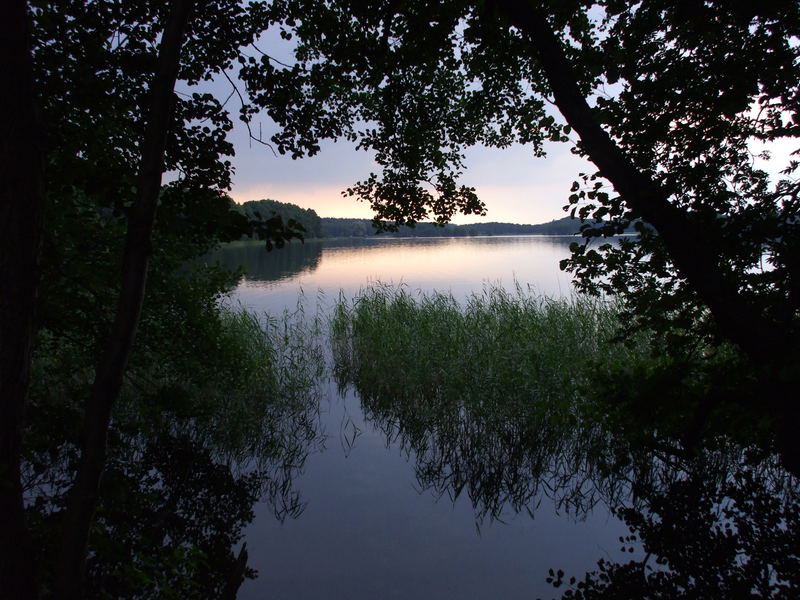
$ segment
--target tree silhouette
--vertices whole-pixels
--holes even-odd
[[[468,213],[484,210],[474,191],[458,185],[465,148],[477,143],[501,148],[516,142],[532,146],[535,155],[542,155],[545,140],[574,141],[576,152],[588,157],[599,170],[574,183],[567,208],[584,219],[585,244],[576,243],[564,267],[576,273],[579,288],[592,293],[611,292],[626,302],[628,324],[648,328],[669,339],[672,353],[694,359],[702,372],[703,351],[733,343],[746,358],[754,383],[747,392],[714,401],[754,408],[770,418],[786,464],[800,473],[800,461],[791,442],[800,420],[793,392],[798,380],[798,184],[793,175],[799,162],[789,160],[781,177],[772,178],[755,163],[753,145],[798,137],[798,46],[793,41],[800,31],[800,10],[795,2],[741,6],[721,1],[699,3],[549,2],[371,2],[350,6],[287,0],[279,5],[296,38],[298,65],[287,71],[243,70],[246,81],[277,81],[297,72],[307,83],[293,96],[272,97],[272,111],[285,128],[273,139],[281,152],[297,152],[307,144],[301,132],[309,130],[348,136],[373,151],[382,170],[347,191],[371,202],[378,218],[400,225],[431,218],[444,223],[457,211]],[[326,108],[358,117],[342,132],[328,128]],[[596,238],[622,232],[634,222],[640,235],[614,244],[593,244]],[[348,85],[339,84],[340,73],[347,72]],[[557,121],[552,106],[560,112],[566,122]]]

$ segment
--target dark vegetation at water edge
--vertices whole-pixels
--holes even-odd
[[[800,5],[795,2],[517,2],[240,2],[233,0],[141,2],[10,0],[0,3],[0,388],[0,597],[18,599],[146,596],[233,597],[246,569],[246,552],[231,551],[256,495],[277,481],[260,469],[236,473],[231,455],[275,458],[280,474],[289,476],[308,439],[304,366],[270,353],[295,336],[262,334],[249,317],[228,313],[218,301],[235,279],[228,273],[185,265],[217,243],[256,234],[271,249],[312,230],[293,218],[248,218],[230,207],[233,113],[248,127],[258,113],[270,115],[278,131],[267,143],[292,158],[314,155],[324,139],[345,139],[372,153],[379,170],[345,192],[370,203],[380,226],[389,230],[486,210],[474,189],[460,182],[468,147],[524,144],[543,157],[546,142],[569,142],[598,169],[575,180],[566,207],[589,225],[563,265],[586,295],[614,295],[625,340],[647,336],[652,359],[595,370],[592,393],[616,436],[604,450],[635,448],[646,465],[632,490],[651,505],[624,514],[650,549],[668,535],[666,510],[684,505],[718,553],[691,549],[669,560],[724,556],[723,566],[704,562],[687,579],[655,573],[635,580],[646,565],[611,565],[568,592],[567,597],[635,596],[637,582],[666,597],[707,595],[698,583],[742,584],[729,592],[778,597],[797,596],[796,543],[783,535],[796,525],[795,501],[779,493],[787,471],[799,475],[800,383],[800,162],[790,157],[772,177],[753,158],[754,146],[800,138]],[[272,409],[289,441],[259,446],[270,419],[222,444],[218,423],[242,409],[244,425]],[[744,460],[715,480],[700,480],[694,460],[735,444]],[[289,65],[256,47],[268,29],[294,44]],[[495,426],[513,454],[527,451],[515,425],[478,422],[479,432]],[[368,399],[376,392],[358,371],[370,368],[356,345],[352,380]],[[464,365],[453,355],[430,380],[448,407],[446,369]],[[682,474],[662,485],[646,463],[678,463]],[[772,528],[751,527],[735,512],[745,506]],[[508,326],[477,310],[493,333],[511,336]],[[612,244],[601,241],[632,226],[640,233]],[[232,87],[216,97],[204,84],[228,80]],[[422,305],[423,313],[443,303],[446,316],[459,321],[445,299]],[[474,356],[473,369],[491,365],[484,353]],[[494,366],[517,386],[524,383],[500,364]],[[722,526],[708,521],[708,509],[723,515]],[[719,491],[729,495],[722,505],[710,499]],[[539,363],[529,362],[532,383]],[[409,368],[408,377],[428,376]]]
[[[237,274],[190,262],[222,242],[238,239],[256,227],[267,243],[278,246],[298,233],[286,222],[253,223],[233,210],[225,192],[230,182],[228,114],[211,94],[175,95],[176,80],[193,81],[230,67],[245,40],[262,30],[256,13],[231,4],[196,3],[14,2],[0,5],[0,29],[3,95],[0,194],[0,492],[0,598],[231,598],[250,571],[241,537],[257,499],[272,500],[278,515],[294,514],[301,508],[291,482],[315,436],[315,384],[320,362],[309,330],[295,334],[292,324],[265,323],[219,302],[238,279]],[[178,181],[162,186],[162,174],[167,168],[181,173]],[[211,22],[236,35],[222,38],[204,24]]]
[[[293,484],[309,452],[322,441],[317,427],[318,383],[324,361],[319,348],[314,346],[314,321],[287,317],[266,322],[236,307],[219,308],[215,296],[202,289],[206,278],[201,269],[164,291],[176,300],[144,315],[137,350],[128,368],[110,427],[107,464],[98,495],[84,582],[84,597],[232,598],[244,578],[257,576],[247,565],[247,548],[241,532],[251,523],[256,502],[268,502],[279,520],[299,515],[304,505]],[[71,331],[42,331],[33,369],[29,411],[31,422],[23,471],[30,531],[45,558],[56,544],[62,509],[81,444],[76,424],[80,422],[81,400],[92,377],[91,346],[66,337]],[[53,579],[49,560],[39,572],[44,583]]]
[[[252,221],[259,222],[266,222],[277,216],[285,223],[295,223],[301,227],[302,237],[307,238],[314,238],[327,237],[324,231],[323,221],[313,209],[303,209],[296,205],[267,199],[244,202],[240,204],[233,204],[235,209]]]

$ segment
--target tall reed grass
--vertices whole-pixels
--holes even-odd
[[[581,517],[599,501],[613,507],[637,502],[637,489],[665,489],[694,471],[723,483],[753,449],[747,440],[741,445],[722,434],[696,448],[685,448],[681,435],[695,414],[693,396],[706,388],[681,373],[694,371],[667,355],[646,331],[621,335],[618,307],[612,302],[583,297],[549,299],[491,286],[459,303],[449,293],[413,294],[407,289],[378,285],[363,291],[351,301],[341,297],[332,314],[331,331],[335,375],[340,387],[353,386],[360,394],[365,413],[390,439],[399,442],[416,462],[417,478],[422,487],[453,498],[467,494],[479,518],[502,518],[507,511],[532,510],[546,495],[559,509]],[[777,490],[787,488],[782,477],[770,477],[770,460],[759,467]],[[710,364],[727,360],[720,352],[706,360]],[[631,414],[655,414],[650,421]],[[636,431],[637,422],[648,424]]]
[[[618,332],[617,311],[613,304],[594,298],[548,299],[527,294],[519,288],[511,292],[499,287],[488,287],[460,304],[452,295],[439,293],[415,296],[405,288],[378,286],[367,289],[350,302],[342,298],[335,307],[332,322],[332,338],[337,373],[343,382],[368,383],[376,391],[383,389],[410,396],[421,393],[443,397],[474,397],[484,402],[507,405],[511,402],[538,403],[569,411],[580,398],[592,372],[604,363],[638,355],[643,349],[620,343],[614,338]]]
[[[417,476],[423,486],[454,497],[466,491],[480,516],[499,518],[507,505],[515,511],[528,509],[545,494],[553,498],[561,509],[580,514],[591,508],[600,493],[607,499],[624,493],[619,479],[611,480],[600,475],[612,442],[596,423],[587,418],[593,372],[613,362],[635,360],[645,352],[646,339],[619,342],[615,305],[592,298],[549,299],[491,286],[460,303],[447,293],[412,295],[407,289],[377,286],[365,290],[351,302],[341,298],[334,310],[331,327],[335,375],[341,387],[352,385],[358,390],[368,417],[417,457]]]
[[[271,502],[278,516],[297,514],[303,509],[300,498],[293,488],[293,480],[302,467],[308,454],[322,443],[318,415],[321,392],[320,384],[326,369],[324,341],[322,334],[323,322],[319,314],[307,314],[303,297],[293,311],[285,311],[282,315],[255,314],[238,305],[222,305],[219,310],[220,326],[213,340],[205,371],[176,381],[177,389],[184,388],[176,397],[184,399],[165,413],[171,428],[186,430],[197,441],[238,471],[254,474],[262,481],[261,499]],[[132,419],[142,411],[133,410]]]

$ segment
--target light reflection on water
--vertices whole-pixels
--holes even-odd
[[[516,281],[525,288],[529,286],[538,293],[551,297],[567,296],[571,291],[570,276],[559,270],[559,261],[567,257],[569,243],[575,241],[575,237],[513,236],[461,238],[371,238],[325,242],[309,241],[302,245],[295,242],[283,249],[268,253],[256,243],[228,249],[217,255],[226,266],[244,265],[247,271],[235,295],[249,308],[258,311],[280,312],[286,308],[294,308],[300,289],[309,298],[316,296],[321,289],[327,297],[335,298],[340,290],[349,296],[371,283],[402,284],[414,291],[450,291],[459,300],[480,289],[487,283],[511,287]]]
[[[320,417],[328,436],[327,450],[310,457],[295,485],[308,505],[300,519],[277,523],[268,507],[256,507],[257,518],[246,533],[251,566],[259,571],[258,579],[244,582],[240,599],[369,598],[526,598],[555,595],[545,580],[548,568],[561,568],[577,574],[592,569],[599,557],[618,556],[617,538],[628,531],[601,507],[579,523],[558,513],[546,499],[535,511],[535,516],[509,514],[504,523],[484,522],[478,529],[473,508],[465,493],[453,502],[448,497],[436,498],[430,490],[420,489],[414,473],[414,459],[366,420],[354,392],[341,396],[330,381]],[[384,238],[296,245],[268,254],[256,245],[228,248],[218,256],[228,266],[244,265],[248,271],[233,296],[251,310],[277,313],[295,306],[301,289],[311,312],[319,297],[325,311],[341,292],[350,297],[372,283],[402,284],[414,291],[449,291],[460,300],[487,284],[520,285],[552,297],[570,294],[569,277],[559,270],[558,261],[567,257],[571,238],[521,237],[399,239]]]

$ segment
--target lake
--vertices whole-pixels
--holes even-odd
[[[325,434],[324,448],[313,451],[293,484],[306,506],[299,518],[276,520],[272,507],[264,503],[256,506],[256,518],[245,533],[251,568],[258,570],[258,578],[244,582],[238,597],[244,600],[266,599],[497,598],[514,599],[557,596],[557,592],[545,581],[550,567],[578,575],[594,568],[599,558],[620,559],[619,539],[628,529],[601,504],[586,514],[572,515],[558,508],[546,495],[539,495],[521,513],[506,507],[500,519],[482,518],[467,493],[423,483],[420,460],[403,440],[364,415],[359,397],[351,388],[341,394],[333,381],[323,384],[319,426]],[[412,294],[443,290],[460,300],[488,285],[517,286],[553,298],[571,294],[570,277],[559,270],[558,262],[569,255],[568,246],[574,238],[514,236],[508,237],[402,239],[380,238],[295,243],[267,254],[259,244],[234,244],[215,255],[226,266],[242,265],[246,271],[232,298],[252,311],[276,314],[295,307],[302,295],[308,312],[327,311],[340,293],[350,297],[375,282],[405,286]]]
[[[513,286],[515,281],[541,294],[551,297],[560,297],[571,293],[570,276],[559,270],[559,261],[569,255],[568,246],[576,238],[536,236],[461,237],[454,238],[385,238],[377,237],[347,240],[294,242],[269,254],[258,244],[239,244],[228,247],[216,256],[228,267],[244,266],[247,272],[235,293],[236,298],[252,310],[273,312],[294,307],[300,291],[311,298],[321,290],[328,296],[337,296],[340,290],[349,296],[375,282],[408,286],[411,290],[430,291],[451,291],[458,299],[480,289],[486,283]]]

